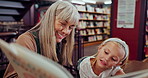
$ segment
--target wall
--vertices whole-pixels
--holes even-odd
[[[145,12],[146,4],[146,0],[136,0],[135,15],[135,17],[134,28],[117,28],[117,8],[118,0],[113,0],[112,8],[111,12],[112,10],[111,21],[111,36],[114,37],[118,37],[125,41],[126,41],[129,46],[130,51],[129,58],[131,60],[141,60],[143,59],[144,51],[144,38],[145,40],[144,36],[145,30],[144,31],[145,25]]]

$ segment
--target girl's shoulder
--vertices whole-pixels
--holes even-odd
[[[123,69],[119,66],[115,67],[112,71],[112,75],[116,75],[119,71],[123,71]]]
[[[120,75],[125,74],[123,70],[120,66],[117,66],[115,70],[114,68],[114,73],[111,74],[115,75]]]
[[[92,58],[91,56],[85,56],[79,59],[77,63],[77,69],[79,70],[81,66],[83,66],[83,65],[87,65],[88,63],[90,63],[90,58]],[[87,63],[87,64],[86,64]]]
[[[78,63],[86,62],[90,61],[91,58],[95,58],[92,56],[85,56],[81,58],[78,60]]]

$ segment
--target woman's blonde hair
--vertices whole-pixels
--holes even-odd
[[[125,65],[128,60],[129,52],[129,48],[125,41],[122,40],[118,38],[110,38],[102,42],[99,46],[103,46],[109,42],[114,42],[118,44],[119,46],[123,47],[123,48],[125,52],[124,58],[120,61],[122,62],[121,66]],[[97,53],[93,56],[97,56],[98,52]]]
[[[56,18],[60,19],[61,20],[66,21],[73,24],[77,25],[80,17],[77,9],[70,3],[66,1],[58,1],[54,3],[47,9],[47,10],[44,16],[38,24],[29,31],[32,31],[39,32],[39,36],[41,52],[44,56],[46,56],[51,59],[58,62],[59,61],[57,57],[56,50],[56,40],[54,26],[55,28],[55,22]],[[75,34],[74,28],[71,33],[65,38],[66,42],[62,47],[62,61],[63,59],[62,63],[63,65],[70,64],[72,65],[72,54],[74,43],[74,32]]]

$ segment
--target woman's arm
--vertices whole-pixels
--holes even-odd
[[[14,70],[11,64],[9,63],[5,72],[3,78],[18,78],[18,75]]]

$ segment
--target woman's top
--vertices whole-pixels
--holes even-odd
[[[37,49],[36,42],[33,35],[29,32],[26,32],[22,34],[17,38],[16,43],[17,43],[25,47],[26,47],[32,51],[37,52]],[[12,66],[11,65],[10,63],[7,67],[6,72],[5,70],[4,78],[12,78],[10,77],[15,78],[17,78],[13,76],[17,76],[17,75]]]
[[[115,67],[110,69],[108,69],[100,73],[99,76],[94,73],[91,65],[90,60],[91,58],[95,58],[96,57],[91,56],[86,58],[80,63],[80,71],[79,69],[80,78],[104,78],[109,77],[115,75],[118,70],[121,70],[120,66]]]
[[[37,32],[30,32],[32,33],[28,32],[26,32],[22,34],[17,38],[16,43],[20,44],[20,45],[25,47],[34,52],[36,52],[40,54],[41,54],[40,47],[40,43],[38,37],[39,39]],[[6,71],[4,75],[4,78],[8,78],[10,76],[16,76],[17,75],[13,68],[11,64],[10,63],[7,67]],[[56,48],[58,60],[59,58],[61,62],[61,60],[63,60],[59,57],[61,57],[61,43],[57,43]],[[62,63],[60,62],[59,62],[60,65]]]

